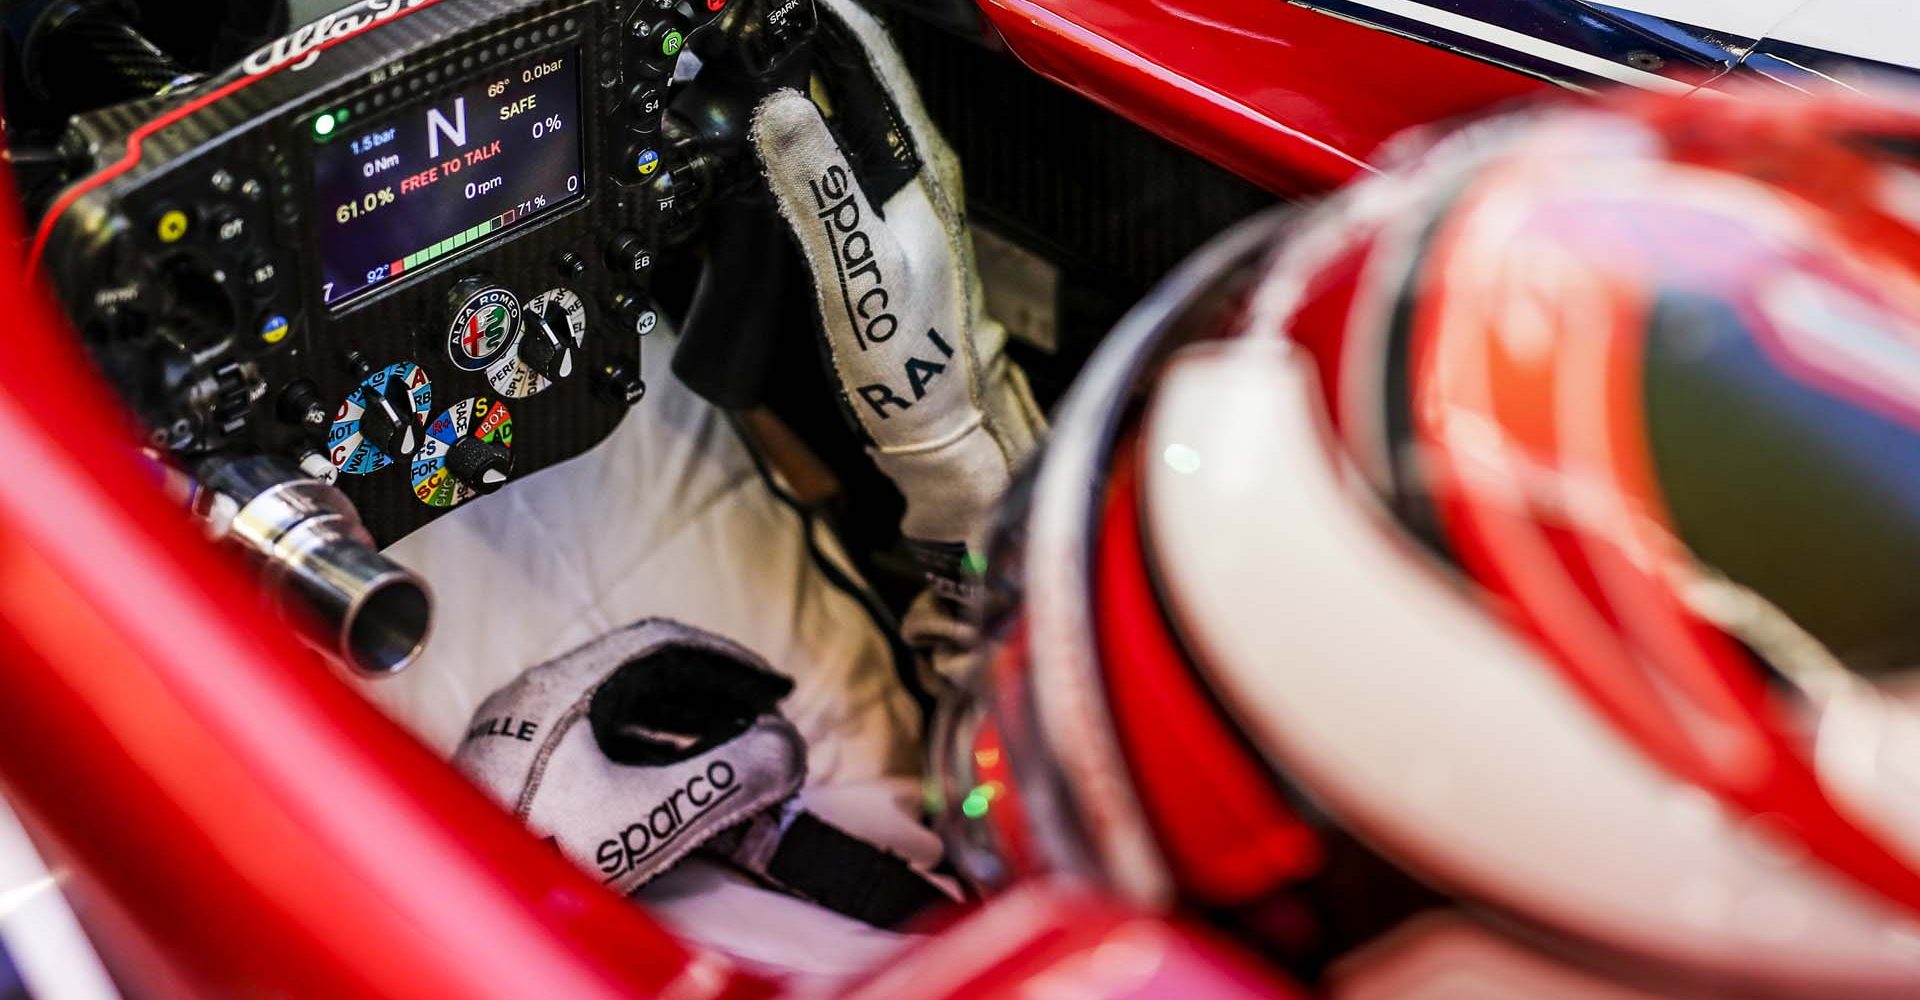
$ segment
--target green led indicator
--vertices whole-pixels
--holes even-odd
[[[314,119],[313,128],[316,138],[324,139],[329,137],[347,123],[350,117],[350,112],[345,108],[323,113]]]
[[[961,802],[961,812],[969,819],[980,819],[989,811],[991,804],[1002,790],[999,782],[990,782],[974,787]]]

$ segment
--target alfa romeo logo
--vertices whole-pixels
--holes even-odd
[[[481,371],[497,359],[510,347],[519,328],[522,310],[520,302],[513,293],[504,289],[492,288],[474,294],[458,311],[449,330],[448,347],[450,360],[462,370]]]

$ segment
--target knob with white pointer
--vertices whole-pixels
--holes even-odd
[[[492,494],[506,484],[512,472],[513,455],[510,449],[499,443],[470,436],[462,438],[453,444],[446,457],[446,470],[458,481],[482,496]]]
[[[584,350],[588,333],[588,318],[584,301],[570,288],[554,288],[526,301],[514,349],[502,356],[487,369],[488,382],[500,396],[509,399],[523,399],[537,395],[570,376],[585,363]]]
[[[573,374],[575,339],[566,310],[560,301],[546,303],[544,308],[529,313],[524,323],[517,357],[530,371],[550,381],[559,381]]]
[[[398,462],[404,462],[425,448],[428,436],[422,427],[431,409],[433,386],[426,372],[412,361],[399,361],[376,371],[354,352],[349,354],[351,369],[363,380],[340,402],[330,423],[324,421],[327,411],[316,406],[315,393],[290,392],[282,401],[296,408],[290,418],[311,427],[318,438],[323,432],[326,458],[342,475],[368,476]],[[282,419],[290,419],[289,411],[282,410]]]
[[[425,445],[409,466],[414,496],[429,507],[454,507],[481,495],[494,493],[509,481],[513,467],[514,420],[505,401],[477,396],[462,400],[437,416],[427,427]]]
[[[389,379],[379,391],[367,393],[365,408],[360,417],[359,430],[363,441],[382,454],[397,460],[403,460],[417,452],[423,443],[423,434],[420,419],[407,386],[400,379]]]

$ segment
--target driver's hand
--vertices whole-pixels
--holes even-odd
[[[757,107],[751,136],[781,211],[809,263],[822,330],[848,406],[870,439],[870,452],[908,500],[902,529],[935,575],[959,584],[978,557],[993,508],[1009,484],[1011,473],[1034,449],[1046,426],[1022,373],[1004,354],[1006,330],[986,314],[967,223],[959,163],[928,117],[898,52],[877,20],[850,0],[818,0],[823,26],[819,44],[840,47],[830,57],[864,61],[884,100],[843,100],[834,124],[844,134],[875,135],[874,123],[847,120],[861,114],[885,117],[878,132],[887,136],[884,168],[894,176],[879,184],[856,177],[845,150],[813,101],[794,90],[777,91]],[[877,209],[866,191],[890,189]]]

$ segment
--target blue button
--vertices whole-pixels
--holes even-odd
[[[635,169],[637,176],[644,177],[650,176],[658,169],[659,155],[653,148],[647,148],[638,152],[635,157]]]
[[[290,330],[290,322],[284,315],[274,314],[266,317],[261,323],[260,332],[261,339],[269,345],[277,344],[286,338]]]

